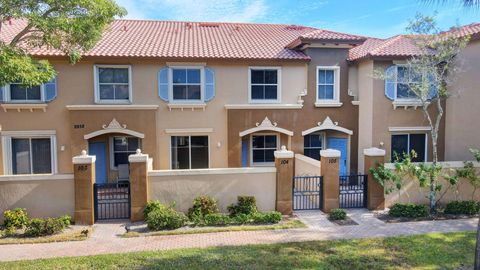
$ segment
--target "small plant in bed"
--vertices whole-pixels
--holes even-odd
[[[358,225],[355,221],[348,217],[346,212],[344,209],[340,209],[336,208],[338,209],[332,209],[330,213],[329,214],[329,220],[338,225]]]
[[[478,214],[480,210],[480,202],[472,201],[454,201],[447,203],[447,204],[445,208],[444,213],[448,215],[463,216],[473,216],[478,215]]]
[[[193,206],[188,210],[188,216],[189,220],[193,222],[195,224],[200,224],[204,223],[206,215],[218,214],[219,210],[218,211],[217,201],[209,196],[203,195],[205,196],[200,196],[195,198],[193,202]]]
[[[147,216],[146,220],[148,228],[152,230],[170,230],[177,229],[184,226],[188,220],[184,213],[178,212],[174,210],[174,204],[170,205],[171,206],[166,206],[160,203],[155,203],[155,207],[151,211],[147,212]]]

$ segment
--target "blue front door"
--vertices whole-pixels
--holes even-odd
[[[340,151],[341,152],[340,161],[340,175],[346,175],[347,173],[347,164],[348,146],[347,139],[345,138],[341,138],[329,137],[328,140],[328,148],[331,149],[335,149]]]
[[[106,149],[106,143],[104,142],[95,142],[93,143],[89,143],[89,155],[93,155],[96,156],[95,169],[96,179],[96,183],[107,183],[107,170]]]

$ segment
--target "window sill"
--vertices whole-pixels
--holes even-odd
[[[411,107],[416,110],[417,108],[422,106],[423,105],[421,101],[419,100],[394,100],[392,103],[394,110],[400,107],[400,108],[404,108],[405,110]]]
[[[193,111],[196,109],[200,109],[204,111],[205,111],[206,105],[206,103],[169,103],[167,105],[170,111],[173,109],[179,109],[182,111],[186,110],[185,109]]]
[[[303,104],[226,104],[225,107],[227,110],[230,109],[301,109],[303,108]]]
[[[159,106],[157,105],[130,105],[126,104],[126,105],[113,104],[111,105],[67,105],[66,107],[67,109],[72,111],[81,110],[157,110]]]
[[[32,104],[20,103],[10,103],[8,104],[2,104],[0,105],[4,111],[5,112],[7,112],[9,110],[16,110],[19,112],[21,112],[23,110],[28,110],[31,112],[33,112],[35,110],[41,110],[45,113],[48,106],[46,103],[36,103]]]
[[[320,102],[318,101],[314,103],[315,107],[340,107],[344,104],[340,102]]]
[[[355,101],[351,101],[352,105],[359,106],[360,105],[360,101],[358,100],[353,100]]]

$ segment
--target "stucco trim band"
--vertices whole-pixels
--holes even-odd
[[[65,107],[69,110],[73,111],[94,110],[157,110],[159,106],[157,105],[68,105]]]
[[[0,182],[6,182],[25,181],[40,181],[61,180],[73,180],[74,178],[73,174],[36,174],[34,175],[14,175],[0,176]]]
[[[396,132],[413,131],[429,131],[432,129],[428,126],[417,126],[415,127],[389,127],[389,131],[392,132]]]
[[[227,110],[230,109],[301,109],[303,108],[303,104],[226,104],[225,107]]]
[[[193,175],[206,175],[229,174],[241,174],[264,173],[276,173],[276,167],[247,167],[245,168],[224,168],[202,169],[180,170],[157,170],[149,171],[147,175],[152,177],[159,176],[170,176]]]
[[[183,133],[187,134],[196,133],[211,133],[214,131],[213,128],[186,128],[184,129],[165,129],[165,133],[168,134],[178,134]]]

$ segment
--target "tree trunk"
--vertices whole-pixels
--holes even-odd
[[[430,194],[429,192],[430,209],[431,213],[435,213],[436,211],[436,180],[434,175],[430,175]],[[436,167],[438,160],[437,139],[438,129],[434,128],[433,128],[431,132],[432,144],[432,153],[433,151],[432,160],[433,166]]]
[[[479,218],[479,223],[477,227],[477,232],[476,245],[475,256],[474,269],[476,270],[480,270],[480,220]]]

